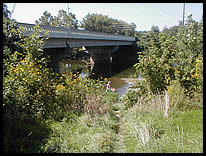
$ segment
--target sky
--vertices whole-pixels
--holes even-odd
[[[178,25],[179,21],[183,19],[183,9],[184,3],[6,3],[10,11],[15,7],[12,17],[18,22],[25,23],[35,24],[35,20],[38,20],[43,14],[43,12],[48,11],[51,15],[56,16],[58,15],[58,11],[62,9],[68,12],[68,6],[70,7],[69,12],[75,14],[78,21],[82,21],[82,17],[83,18],[90,13],[90,14],[95,13],[99,14],[106,15],[111,18],[125,21],[129,24],[134,23],[136,24],[136,31],[149,31],[152,26],[158,26],[161,31],[166,25],[168,29],[169,28],[175,25]],[[185,3],[185,20],[188,15],[192,14],[193,19],[199,21],[202,19],[203,13],[203,3]]]

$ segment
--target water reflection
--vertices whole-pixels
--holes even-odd
[[[58,66],[58,70],[61,75],[63,72],[70,73],[68,72],[77,73],[77,72],[81,73],[82,77],[84,77],[89,74],[89,67],[86,63],[86,62],[81,61],[77,60],[61,60],[63,61],[59,62]]]
[[[97,64],[92,66],[91,67],[91,72],[100,77],[111,77],[111,64],[104,64],[106,65],[102,64]]]
[[[98,78],[103,77],[101,78],[108,77],[111,82],[113,88],[117,88],[116,89],[120,96],[127,92],[128,88],[132,86],[131,84],[124,80],[127,78],[131,78],[130,77],[135,74],[135,68],[132,66],[128,66],[115,64],[101,65],[90,66],[90,65],[83,61],[77,60],[62,60],[59,64],[59,69],[60,73],[65,72],[70,72],[75,73],[79,72],[82,78],[84,78],[87,76],[94,78]],[[140,74],[138,78],[143,78],[140,76]]]

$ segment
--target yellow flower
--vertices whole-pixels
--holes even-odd
[[[65,90],[65,88],[62,84],[58,84],[56,88],[58,90]]]
[[[197,58],[196,63],[202,63],[202,60],[198,59]]]

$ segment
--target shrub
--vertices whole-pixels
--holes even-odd
[[[169,85],[170,85],[172,80],[178,80],[183,88],[184,87],[186,92],[190,92],[191,95],[195,92],[202,92],[202,62],[203,40],[203,25],[202,21],[200,22],[195,22],[190,15],[186,22],[185,26],[181,26],[178,31],[177,35],[172,37],[164,33],[159,33],[159,39],[151,39],[151,47],[140,56],[139,64],[138,62],[135,66],[138,73],[139,71],[146,80],[149,85],[150,90],[153,92],[166,90]]]

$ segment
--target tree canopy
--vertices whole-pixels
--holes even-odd
[[[81,26],[80,27],[87,29],[85,30],[93,31],[109,33],[119,34],[121,35],[134,36],[136,25],[133,23],[129,24],[124,21],[111,18],[106,15],[98,14],[89,14],[85,16],[81,22]]]
[[[61,11],[60,9],[57,16],[53,16],[47,11],[45,11],[41,17],[40,16],[39,20],[36,20],[35,23],[39,25],[53,26],[57,27],[72,28],[77,29],[78,27],[78,20],[76,18],[75,14],[69,13],[68,15],[67,12],[62,9]]]
[[[177,33],[173,37],[169,34],[161,32],[156,36],[150,36],[149,42],[143,43],[144,47],[148,43],[149,45],[146,50],[143,51],[143,55],[140,56],[140,63],[136,64],[136,68],[147,81],[152,91],[161,91],[166,89],[174,80],[180,82],[181,86],[185,88],[188,93],[192,91],[198,92],[202,92],[202,80],[203,72],[202,68],[203,52],[203,21],[198,22],[192,19],[192,16],[188,16],[187,20],[185,25],[179,26]],[[148,32],[147,35],[152,32]],[[145,36],[143,34],[142,38]]]

